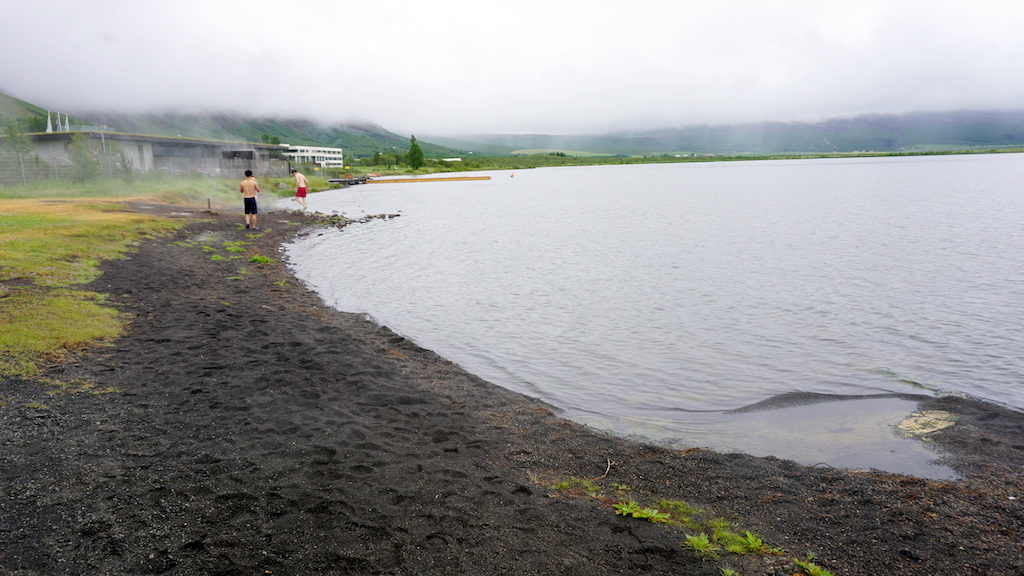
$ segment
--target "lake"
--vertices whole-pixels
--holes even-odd
[[[492,382],[541,399],[559,408],[567,417],[595,427],[672,446],[698,446],[842,466],[873,468],[941,477],[949,472],[929,463],[935,457],[917,441],[895,438],[892,429],[916,404],[879,394],[960,394],[1024,410],[1024,199],[1018,180],[1024,172],[1024,154],[722,162],[558,168],[472,174],[492,176],[486,181],[371,184],[311,195],[310,209],[357,218],[365,214],[400,213],[401,217],[306,235],[285,248],[295,274],[339,310],[361,313]],[[780,395],[795,401],[766,410],[743,410]]]

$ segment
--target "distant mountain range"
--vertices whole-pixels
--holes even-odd
[[[645,156],[699,154],[734,155],[769,155],[871,151],[878,152],[967,150],[1024,147],[1024,110],[1006,111],[965,111],[864,116],[811,123],[771,122],[724,125],[700,125],[641,131],[623,131],[600,135],[566,136],[538,134],[477,134],[454,137],[423,135],[416,138],[427,157],[459,157],[471,154],[486,155],[562,152],[572,155]],[[357,157],[394,150],[408,150],[409,136],[397,135],[374,123],[343,123],[324,125],[303,119],[254,118],[231,114],[128,114],[113,112],[71,112],[72,125],[108,126],[111,131],[142,134],[262,142],[265,134],[286,144],[340,147]],[[29,119],[36,126],[45,125],[46,110],[0,92],[0,121],[10,117]]]
[[[569,151],[614,155],[704,154],[765,155],[871,151],[878,152],[911,152],[1024,147],[1024,110],[1014,111],[967,111],[864,116],[813,123],[766,122],[730,125],[703,125],[647,131],[627,131],[591,136],[509,135],[468,135],[457,138],[428,137],[431,141],[450,146],[475,147],[480,151],[497,150]]]

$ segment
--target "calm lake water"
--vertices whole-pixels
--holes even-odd
[[[934,456],[915,441],[895,439],[891,427],[915,408],[912,402],[866,397],[884,393],[969,395],[1024,411],[1024,192],[1024,154],[732,162],[558,168],[474,174],[493,177],[485,181],[365,185],[312,195],[310,209],[353,216],[399,212],[401,217],[312,234],[285,248],[296,274],[339,310],[362,313],[491,382],[543,399],[564,411],[564,415],[592,426],[675,446],[700,446],[838,465],[918,473]],[[738,413],[733,411],[791,392],[801,399],[833,400],[850,395],[866,399]]]

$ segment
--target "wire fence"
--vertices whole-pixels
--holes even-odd
[[[192,158],[154,158],[152,167],[144,171],[121,158],[116,156],[103,156],[93,157],[91,162],[76,164],[67,158],[57,158],[45,163],[36,156],[22,157],[4,153],[0,158],[0,185],[6,186],[34,184],[47,181],[60,182],[85,181],[99,178],[131,180],[144,174],[194,178],[243,178],[245,170],[251,170],[259,177],[284,177],[289,175],[291,164],[285,160],[272,159],[254,160],[237,158],[227,159]]]

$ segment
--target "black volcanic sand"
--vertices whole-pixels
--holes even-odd
[[[240,214],[194,215],[177,235],[144,243],[127,260],[104,263],[102,277],[91,285],[133,318],[130,331],[111,346],[88,350],[51,368],[45,377],[114,391],[49,394],[45,382],[2,377],[0,387],[0,573],[21,575],[142,574],[207,575],[429,574],[433,575],[662,574],[718,575],[725,565],[742,575],[795,573],[784,558],[728,555],[718,562],[702,560],[684,546],[686,530],[615,515],[608,500],[622,484],[642,503],[683,499],[758,535],[792,555],[817,554],[816,562],[836,575],[1012,575],[1024,573],[1024,415],[994,406],[955,398],[929,400],[921,407],[957,413],[958,424],[931,437],[963,479],[948,481],[797,465],[788,461],[698,450],[675,451],[618,439],[560,418],[545,404],[490,384],[360,316],[334,312],[298,283],[281,261],[280,245],[310,223],[295,213],[264,214],[261,233],[235,261],[223,242],[247,239]],[[598,478],[604,500],[551,489],[556,480]],[[270,255],[272,263],[248,263],[251,255]]]

